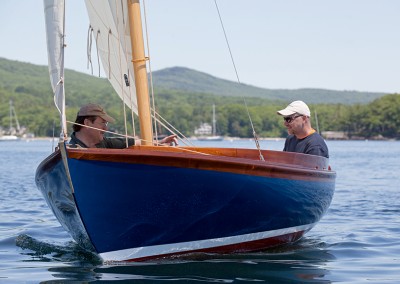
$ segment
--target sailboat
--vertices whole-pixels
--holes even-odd
[[[193,253],[230,253],[256,251],[279,245],[295,242],[315,226],[328,209],[334,194],[336,174],[329,166],[329,160],[324,157],[270,150],[186,146],[176,147],[153,145],[152,119],[156,119],[149,106],[147,70],[141,21],[141,9],[139,0],[122,1],[86,0],[86,5],[105,73],[121,99],[140,119],[142,145],[121,149],[73,148],[68,147],[65,107],[63,65],[64,61],[64,1],[44,0],[50,73],[56,106],[60,113],[61,132],[58,147],[37,168],[35,180],[47,203],[61,224],[80,246],[97,254],[105,261],[140,261]]]
[[[217,135],[216,130],[216,119],[215,108],[215,104],[213,104],[212,109],[212,126],[210,130],[209,124],[205,123],[201,124],[199,129],[194,130],[196,135],[196,132],[200,134],[207,134],[196,137],[197,140],[202,141],[222,141],[225,139],[221,136]]]
[[[3,141],[17,141],[21,138],[15,135],[20,133],[20,126],[13,104],[12,100],[10,100],[9,103],[9,118],[10,122],[8,134],[0,136],[0,142]],[[13,125],[13,120],[15,120],[16,125],[15,129]]]

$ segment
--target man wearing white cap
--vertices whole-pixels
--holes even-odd
[[[311,127],[310,116],[310,111],[307,105],[302,101],[293,101],[286,108],[276,112],[283,117],[285,126],[289,134],[285,142],[284,151],[304,153],[306,154],[323,156],[329,158],[328,148],[323,138]]]
[[[140,145],[140,139],[128,138],[128,145],[126,145],[126,138],[112,138],[104,137],[104,133],[108,130],[108,122],[113,123],[115,120],[105,112],[105,111],[100,105],[91,103],[81,107],[77,115],[75,123],[73,127],[74,132],[71,134],[71,138],[69,143],[71,147],[96,148],[111,148],[120,149],[128,147],[126,146]],[[171,135],[158,142],[160,144],[173,144],[177,145],[177,140],[176,135]]]

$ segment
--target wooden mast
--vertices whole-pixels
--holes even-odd
[[[142,143],[144,145],[152,145],[153,141],[153,136],[151,118],[149,97],[147,72],[142,29],[140,5],[139,0],[128,0],[128,5],[129,23],[131,35],[132,56],[132,60],[134,71],[136,94],[137,96],[138,112],[140,123],[140,128]]]

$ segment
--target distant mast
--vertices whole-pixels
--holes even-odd
[[[315,117],[317,134],[318,132],[320,134],[319,124],[318,119],[317,112],[315,109]]]
[[[213,104],[213,109],[212,107],[213,112],[212,121],[212,135],[215,136],[216,136],[216,124],[215,109],[215,104]]]
[[[16,128],[15,130],[18,135],[20,131],[20,127],[19,123],[15,109],[13,105],[13,101],[11,99],[9,102],[9,109],[10,125],[9,127],[10,135],[13,130],[13,126],[12,122],[14,117],[16,124]]]
[[[131,34],[132,56],[132,60],[134,71],[137,102],[138,108],[138,114],[140,122],[140,127],[142,142],[143,145],[152,145],[153,141],[153,136],[151,118],[149,96],[146,61],[144,50],[143,34],[142,30],[141,15],[139,0],[128,0],[128,6],[129,22]]]
[[[9,116],[10,120],[9,127],[10,134],[11,134],[12,128],[12,100],[10,100],[9,103]]]

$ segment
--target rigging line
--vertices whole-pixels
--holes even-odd
[[[148,56],[148,61],[150,81],[150,86],[152,102],[152,110],[153,114],[152,115],[154,123],[155,138],[158,140],[158,133],[157,122],[171,133],[176,135],[178,133],[178,139],[186,145],[190,144],[194,145],[184,135],[165,119],[157,112],[156,113],[155,102],[155,97],[153,81],[152,73],[150,56],[150,52],[149,35],[147,27],[148,27],[147,21],[146,2],[147,1],[143,0],[143,8],[144,18],[145,26],[144,24],[146,35],[146,44]],[[165,123],[164,123],[157,118],[157,116],[162,119]],[[170,129],[172,128],[173,130]]]
[[[155,135],[155,140],[158,141],[158,133],[157,122],[171,133],[176,135],[178,132],[178,139],[187,145],[192,143],[178,130],[166,120],[158,113],[156,112],[155,101],[155,96],[154,89],[152,72],[150,56],[150,49],[148,27],[147,21],[146,2],[147,1],[143,0],[144,25],[146,36],[147,57],[149,70],[150,84],[150,89],[152,104],[151,108],[154,125],[153,124]],[[164,123],[157,118],[158,115],[165,123]]]
[[[151,97],[152,103],[153,115],[151,115],[155,118],[156,116],[155,103],[155,99],[153,83],[152,71],[151,66],[150,55],[149,36],[147,26],[147,19],[146,6],[146,2],[147,1],[143,0],[143,9],[145,26],[146,40],[148,63],[149,69]],[[155,135],[156,140],[158,140],[157,120],[158,119],[153,119],[154,125],[153,124]]]
[[[177,129],[157,112],[154,113],[160,118],[154,117],[155,121],[156,120],[164,127],[169,131],[174,134],[179,134],[177,135],[179,139],[180,140],[185,144],[194,146],[194,144],[182,133]],[[172,128],[173,130],[169,129]],[[164,121],[161,121],[162,120]]]
[[[87,58],[88,62],[87,63],[87,68],[88,70],[90,65],[91,71],[92,76],[93,74],[93,67],[91,57],[92,39],[92,37],[93,29],[91,25],[89,25],[87,37]]]
[[[132,138],[136,140],[146,141],[143,139],[141,139],[137,137],[121,134],[119,133],[93,127],[75,122],[69,121],[67,120],[66,122],[73,125],[79,125],[79,126],[97,130],[107,133],[113,134],[117,136],[129,138]],[[209,154],[193,150],[186,149],[178,146],[174,146],[174,148],[179,148],[180,150],[195,153],[205,155],[211,155]],[[158,144],[158,146],[170,147],[168,145]]]
[[[134,105],[136,110],[138,108],[136,104],[135,106],[133,102],[134,98],[133,98],[135,94],[132,94],[132,87],[130,83],[130,78],[131,78],[129,66],[131,66],[131,62],[127,62],[127,72],[126,76],[127,76],[125,83],[126,87],[128,87],[129,92],[129,96],[128,96],[130,104],[130,111],[132,123],[132,132],[135,137],[136,135],[134,110]],[[126,3],[126,1],[120,0],[121,7],[122,13],[122,19],[123,27],[127,27],[126,23],[125,14],[124,3]],[[128,54],[127,42],[124,36],[124,44],[125,54]]]
[[[124,73],[121,68],[122,66],[121,62],[122,64],[121,48],[122,48],[121,44],[118,44],[118,55],[119,63],[120,69],[119,67],[120,77],[120,82],[122,98],[124,121],[125,134],[127,137],[128,131],[127,127],[126,108],[126,98],[124,88]],[[120,42],[124,37],[123,35],[121,39],[120,29],[120,25],[119,21],[120,19],[118,5],[118,1],[115,2],[116,8],[116,21],[117,21],[116,25],[117,41]],[[125,139],[126,147],[128,147],[128,138],[126,137]],[[125,55],[126,53],[126,44],[124,47],[123,54]],[[124,18],[124,14],[122,14],[121,17]],[[123,8],[121,6],[121,12]],[[125,60],[127,60],[125,56],[124,55]],[[121,1],[121,5],[123,4]],[[126,61],[127,65],[128,67],[128,64]]]
[[[60,69],[60,79],[57,84],[57,87],[61,88],[62,98],[62,104],[61,121],[61,126],[60,141],[64,141],[66,138],[68,134],[67,133],[66,116],[65,103],[65,96],[64,81],[65,73],[64,75],[65,51],[66,45],[65,41],[66,37],[66,27],[65,23],[66,13],[65,3],[64,2],[63,9],[63,19],[61,47],[62,53],[60,60],[61,60]],[[56,105],[59,110],[57,103]],[[58,85],[60,84],[62,85],[60,86]]]
[[[165,124],[161,121],[156,118],[153,118],[157,120],[159,124],[169,131],[171,133],[177,135],[177,139],[183,143],[183,144],[188,145],[194,146],[193,143],[192,143],[184,136],[179,132],[178,133],[179,135],[178,135]],[[180,134],[182,136],[179,136]]]
[[[108,40],[107,44],[108,44],[108,70],[109,68],[108,73],[108,78],[110,81],[111,77],[111,59],[110,42],[110,35],[112,34],[112,30],[110,28],[109,30],[108,37],[107,41]]]
[[[221,25],[224,35],[227,45],[230,55],[231,59],[236,75],[238,83],[241,84],[237,70],[234,60],[234,59],[229,43],[227,36],[222,19],[217,2],[217,0],[214,0],[214,1],[217,11]]]
[[[132,132],[136,137],[136,132],[135,125],[136,123],[133,108],[134,110],[134,105],[137,110],[138,108],[136,104],[135,106],[133,102],[133,98],[132,91],[129,81],[130,76],[130,71],[129,67],[127,72],[128,82],[129,97],[130,103],[131,115],[132,125]]]
[[[97,57],[98,65],[99,77],[101,77],[101,73],[100,75],[101,72],[100,65],[101,67],[100,63],[100,59],[98,47],[98,39],[100,32],[100,30],[98,30],[96,36],[96,47]]]
[[[241,84],[238,73],[235,63],[233,55],[230,47],[229,42],[224,26],[220,12],[217,2],[217,0],[214,0],[214,1],[219,18],[224,35],[230,55],[232,63],[234,68],[238,83]],[[255,131],[253,123],[250,114],[247,103],[244,97],[243,98],[243,99],[247,112],[249,118],[253,133],[254,140],[257,148],[259,152],[260,160],[264,160],[264,158],[261,152],[257,135]]]

